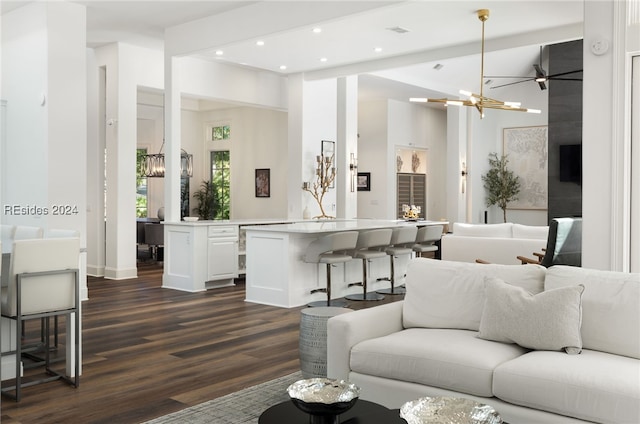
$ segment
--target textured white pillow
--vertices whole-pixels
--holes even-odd
[[[403,311],[403,324],[405,328],[417,327],[426,328],[440,328],[478,330],[485,301],[485,277],[496,277],[511,284],[525,288],[529,292],[540,293],[543,289],[546,268],[536,265],[517,265],[481,264],[439,260],[424,258],[410,260],[407,271],[406,284],[407,293],[404,300]]]
[[[495,278],[487,278],[485,302],[479,329],[479,338],[508,343],[514,343],[529,349],[557,351],[564,349],[567,353],[574,354],[580,353],[582,346],[580,329],[581,325],[581,298],[585,286],[579,285],[549,290],[533,295],[522,288],[513,286]]]

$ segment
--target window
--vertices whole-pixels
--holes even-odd
[[[225,125],[223,126],[216,126],[211,128],[211,140],[215,141],[226,140],[230,139],[230,127],[229,125]]]
[[[137,148],[136,167],[136,218],[143,218],[148,216],[147,203],[147,179],[144,175],[143,169],[144,165],[144,157],[147,153],[147,148]]]
[[[230,153],[227,149],[226,151],[211,151],[211,181],[214,193],[214,219],[229,219],[230,215]]]

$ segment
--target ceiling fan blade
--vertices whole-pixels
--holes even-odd
[[[499,85],[495,86],[491,86],[490,89],[500,88],[502,87],[509,86],[526,82],[535,80],[532,78],[527,78],[529,79],[526,79],[509,83]]]
[[[484,78],[489,79],[494,79],[498,78],[505,79],[522,79],[529,80],[533,78],[530,76],[486,76],[485,74]]]
[[[581,69],[579,70],[571,71],[553,74],[554,75],[548,75],[547,77],[548,79],[555,78],[560,76],[569,75],[577,73],[581,73],[584,71]]]
[[[536,78],[540,78],[545,77],[547,76],[545,71],[544,70],[541,65],[535,64],[533,66],[536,72]]]
[[[581,78],[559,78],[553,77],[555,78],[549,78],[547,79],[554,80],[571,81],[583,81],[583,79]]]

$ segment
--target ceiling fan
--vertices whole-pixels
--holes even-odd
[[[547,73],[542,66],[542,46],[540,46],[540,55],[539,64],[534,64],[535,73],[535,77],[525,76],[485,76],[485,78],[490,79],[502,78],[509,79],[518,79],[520,80],[504,84],[489,87],[492,89],[508,86],[525,82],[532,81],[537,82],[541,90],[547,90],[546,82],[550,80],[581,81],[582,81],[582,75],[574,77],[567,77],[574,74],[582,74],[583,70],[582,69],[549,75]]]

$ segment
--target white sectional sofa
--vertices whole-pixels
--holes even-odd
[[[537,265],[487,265],[418,258],[409,263],[406,281],[407,293],[404,300],[340,315],[328,320],[328,377],[350,380],[361,388],[361,398],[395,408],[410,400],[426,396],[461,396],[492,405],[506,421],[513,424],[590,422],[640,424],[640,274],[617,273],[562,266],[547,269]]]
[[[519,264],[518,255],[533,257],[533,252],[541,252],[546,246],[548,235],[549,226],[532,226],[512,223],[496,224],[476,224],[454,223],[452,227],[452,233],[443,235],[441,242],[441,259],[446,260],[468,262],[474,262],[478,258],[492,263],[503,264]]]

